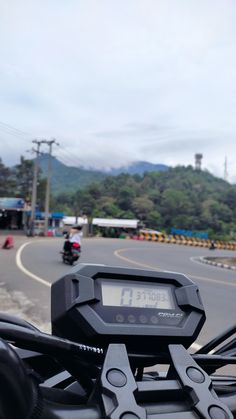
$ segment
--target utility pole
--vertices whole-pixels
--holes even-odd
[[[48,232],[49,216],[49,212],[50,192],[50,184],[52,167],[51,164],[52,150],[52,146],[55,142],[56,146],[60,144],[56,143],[55,139],[52,140],[48,140],[50,141],[45,140],[42,142],[49,146],[48,165],[47,181],[46,186],[45,204],[45,208],[44,221],[45,221],[44,226],[44,235],[47,236]]]
[[[37,148],[32,150],[36,153],[36,157],[34,160],[34,165],[33,184],[32,188],[31,207],[31,212],[29,230],[29,234],[30,236],[34,236],[34,227],[35,217],[37,198],[37,188],[38,168],[38,157],[40,153],[40,147],[42,143],[42,141],[36,140],[31,141],[36,144]]]

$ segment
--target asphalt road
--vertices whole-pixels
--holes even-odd
[[[236,322],[235,294],[236,290],[236,271],[229,270],[200,263],[197,259],[200,256],[212,256],[212,252],[207,249],[150,242],[142,242],[130,240],[89,238],[83,240],[83,249],[80,262],[87,263],[100,263],[118,266],[135,267],[135,268],[164,270],[184,273],[198,284],[207,316],[207,320],[198,339],[198,343],[202,344]],[[49,238],[45,239],[37,239],[17,238],[15,249],[0,251],[1,275],[2,286],[7,288],[10,293],[18,291],[24,304],[27,300],[33,304],[29,308],[29,315],[34,316],[35,312],[47,323],[50,318],[50,284],[72,269],[69,266],[62,264],[60,252],[64,239]],[[230,251],[214,250],[214,256],[235,256],[235,252]],[[16,256],[18,265],[15,261]]]

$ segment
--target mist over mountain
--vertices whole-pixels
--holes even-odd
[[[109,171],[101,170],[96,170],[92,168],[88,169],[81,166],[77,167],[67,166],[55,157],[51,157],[51,189],[53,193],[58,193],[64,191],[73,191],[84,187],[93,182],[101,181],[108,176],[116,176],[122,173],[127,173],[131,175],[137,174],[141,175],[147,172],[160,172],[167,171],[169,167],[162,164],[155,164],[143,161],[138,162],[134,162],[128,166],[123,166],[119,168],[110,169]],[[43,177],[47,176],[49,154],[45,154],[40,156],[38,160]]]
[[[89,170],[82,167],[74,167],[68,166],[63,163],[59,160],[54,157],[51,157],[51,189],[52,193],[56,194],[64,191],[71,192],[83,188],[89,184],[96,181],[101,181],[106,177],[105,173],[99,171],[93,170]],[[49,155],[45,154],[40,156],[38,160],[41,171],[42,176],[46,178],[48,171],[48,161]]]
[[[110,175],[118,175],[122,173],[127,173],[131,175],[137,174],[142,175],[146,172],[162,172],[167,170],[170,168],[166,165],[162,164],[155,164],[144,161],[136,161],[138,162],[134,162],[127,166],[122,166],[118,168],[110,169],[107,173]]]

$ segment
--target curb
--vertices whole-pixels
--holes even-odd
[[[206,264],[212,265],[218,267],[232,270],[236,270],[236,266],[233,266],[225,264],[218,262],[216,262],[209,260],[204,257],[199,257],[199,261]]]

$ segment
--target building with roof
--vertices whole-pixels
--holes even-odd
[[[0,200],[0,229],[3,229],[18,230],[22,229],[24,224],[24,216],[26,208],[26,204],[24,199],[22,198],[8,197],[1,197]]]

